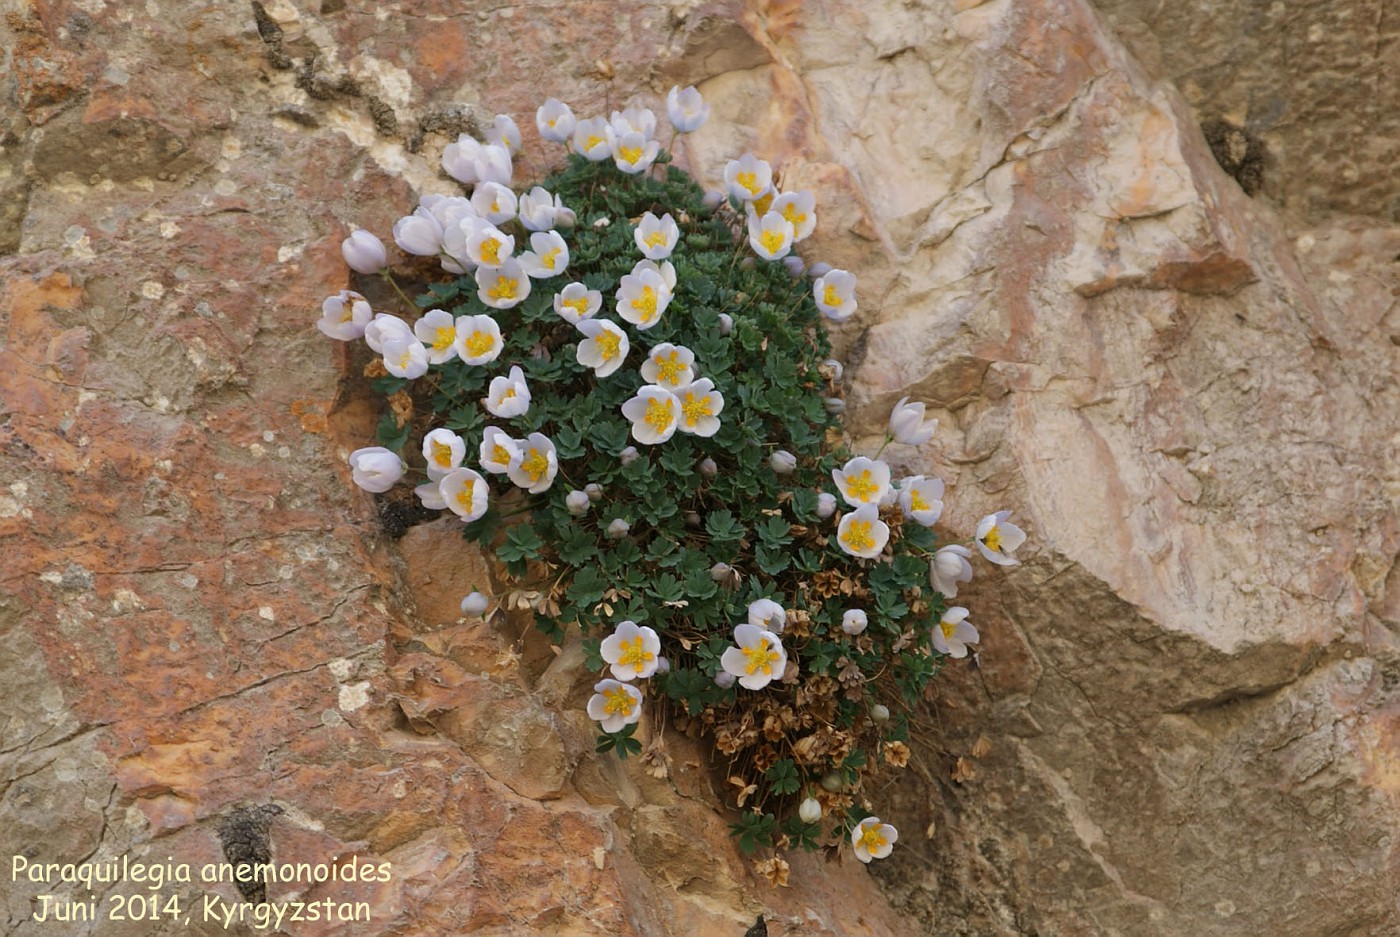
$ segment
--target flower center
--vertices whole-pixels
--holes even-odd
[[[708,396],[697,398],[693,392],[687,392],[682,406],[682,410],[689,426],[694,427],[698,419],[702,416],[713,416],[712,405]]]
[[[782,211],[782,216],[796,228],[806,221],[806,214],[799,212],[795,203],[789,203]]]
[[[560,252],[560,248],[556,247],[540,255],[540,262],[547,270],[555,270],[558,256]]]
[[[585,151],[591,151],[599,145],[605,142],[605,138],[595,135],[591,135],[587,139],[584,147]]]
[[[847,478],[847,486],[850,496],[867,504],[878,490],[878,486],[871,479],[871,472],[867,468],[858,475]]]
[[[640,673],[646,668],[646,664],[655,659],[655,655],[645,650],[643,644],[643,637],[639,635],[630,642],[624,639],[620,642],[621,652],[619,663],[625,666],[633,666],[636,672]]]
[[[958,622],[944,620],[940,620],[939,625],[944,635],[945,639],[951,640],[956,632]]]
[[[774,194],[770,191],[760,198],[753,201],[753,206],[758,217],[761,218],[766,214],[774,199]]]
[[[650,286],[644,286],[640,297],[632,300],[632,307],[641,314],[641,323],[648,323],[655,317],[657,309],[657,298],[655,289]]]
[[[495,287],[488,291],[488,295],[496,299],[512,299],[516,298],[519,283],[517,279],[502,276],[497,279]]]
[[[442,444],[433,439],[431,445],[434,461],[439,465],[443,467],[451,467],[453,459],[452,450],[451,446]]]
[[[786,239],[783,233],[779,231],[768,230],[763,232],[760,236],[760,242],[768,253],[776,253],[784,247]]]
[[[508,464],[511,458],[510,453],[502,446],[498,444],[493,446],[492,457],[496,463],[504,465]]]
[[[491,264],[499,264],[499,250],[502,243],[493,237],[489,237],[481,241],[480,252],[485,261]]]
[[[470,356],[479,357],[491,351],[494,347],[495,339],[492,334],[482,331],[474,331],[465,342],[465,346]]]
[[[522,467],[533,482],[538,482],[548,469],[548,458],[537,449],[532,447],[527,458],[523,460]]]
[[[646,236],[644,240],[647,245],[652,248],[664,247],[667,242],[667,236],[665,232],[658,230]]]
[[[751,675],[761,670],[764,675],[772,676],[772,664],[778,660],[779,654],[772,647],[767,638],[763,638],[759,646],[742,648],[747,661],[745,668],[747,674]]]
[[[560,305],[573,309],[578,317],[581,318],[585,316],[588,310],[588,301],[586,297],[580,297],[573,299],[567,299],[562,301]]]
[[[910,504],[912,511],[916,512],[929,510],[931,506],[920,494],[916,488],[910,492]]]
[[[644,421],[660,434],[670,427],[674,419],[673,407],[667,401],[651,398],[648,403]]]
[[[405,351],[401,354],[397,360],[397,366],[401,369],[407,369],[411,362],[411,349],[405,349]]]
[[[887,840],[882,836],[878,825],[873,825],[863,830],[861,837],[861,843],[866,846],[868,850],[875,850],[883,847],[887,844]]]
[[[619,154],[624,162],[631,164],[637,163],[642,158],[642,148],[638,147],[619,147]]]
[[[846,545],[857,551],[871,549],[874,545],[874,541],[871,535],[872,522],[855,520],[850,523],[846,532],[841,538]]]
[[[435,337],[432,346],[435,351],[444,351],[455,341],[455,329],[452,327],[444,327],[436,330]]]
[[[629,718],[635,707],[635,700],[627,690],[620,688],[614,690],[610,689],[602,691],[605,698],[604,712],[609,715],[621,715]]]
[[[1001,540],[998,526],[993,526],[983,538],[983,543],[991,550],[1001,552]]]
[[[837,291],[835,287],[828,284],[825,288],[823,298],[824,304],[829,307],[839,307],[842,303],[842,298]]]
[[[457,494],[456,499],[460,506],[469,511],[472,509],[473,493],[475,482],[471,479],[465,479],[463,486]]]
[[[599,353],[605,362],[610,361],[617,355],[620,347],[621,336],[605,330],[599,333],[594,340]]]
[[[688,366],[679,359],[678,351],[671,351],[668,357],[657,356],[652,359],[658,367],[658,383],[665,383],[674,385],[679,383],[679,378]]]
[[[739,172],[736,176],[736,180],[738,184],[752,195],[756,196],[762,188],[757,182],[756,172]]]
[[[342,313],[339,321],[343,323],[351,321],[353,317],[353,306],[347,303],[342,305]]]

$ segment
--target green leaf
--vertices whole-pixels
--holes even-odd
[[[409,435],[411,427],[411,423],[405,423],[402,427],[398,426],[397,422],[392,412],[387,412],[382,415],[377,428],[377,440],[380,445],[396,453],[400,453]]]
[[[770,789],[776,794],[783,795],[794,793],[800,788],[802,781],[798,774],[794,762],[789,758],[784,758],[776,763],[765,772],[765,777],[769,784]]]
[[[498,557],[508,562],[513,562],[539,558],[544,542],[531,526],[524,524],[517,524],[506,532],[505,542],[496,550]]]
[[[737,541],[743,537],[745,531],[743,526],[738,523],[731,512],[727,510],[718,510],[710,513],[705,521],[705,528],[713,540],[721,542]]]

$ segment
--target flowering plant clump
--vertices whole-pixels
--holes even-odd
[[[521,137],[513,119],[499,116],[483,142],[464,135],[443,154],[444,171],[471,189],[453,197],[427,196],[393,230],[403,252],[441,265],[423,297],[398,313],[373,312],[362,295],[344,291],[326,300],[318,326],[331,339],[364,340],[376,356],[366,371],[390,402],[374,445],[350,456],[355,483],[385,493],[408,471],[425,479],[413,489],[423,508],[460,516],[465,536],[492,548],[552,641],[579,633],[596,683],[586,711],[599,725],[598,750],[641,756],[658,776],[669,770],[658,738],[645,750],[635,734],[645,711],[712,741],[743,811],[732,829],[742,850],[850,846],[862,863],[889,855],[898,833],[871,815],[865,791],[880,771],[908,764],[908,714],[946,658],[964,657],[979,638],[966,609],[946,603],[971,576],[972,546],[993,564],[1010,565],[1025,535],[1000,512],[984,519],[966,545],[941,545],[932,528],[943,512],[944,484],[930,475],[897,478],[881,456],[888,443],[923,446],[937,431],[921,403],[898,402],[881,450],[861,455],[847,450],[836,416],[841,410],[841,365],[832,359],[823,319],[842,321],[857,312],[856,276],[821,263],[809,271],[796,250],[816,226],[818,206],[810,192],[784,192],[770,164],[749,153],[724,166],[725,192],[704,192],[656,141],[656,117],[643,107],[583,120],[552,98],[535,115],[540,137],[568,149],[563,167],[536,185],[510,188]],[[360,274],[389,276],[384,246],[359,230],[345,244],[346,259]],[[667,110],[677,133],[696,130],[710,112],[694,89],[672,89]],[[473,589],[463,611],[480,615],[488,601]]]

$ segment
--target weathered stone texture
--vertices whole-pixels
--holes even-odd
[[[1100,3],[1107,21],[1083,0],[513,4],[300,0],[224,5],[37,0],[13,4],[0,29],[9,69],[0,86],[0,534],[11,547],[0,586],[5,706],[0,731],[0,855],[219,858],[219,818],[241,804],[282,804],[271,838],[279,861],[354,853],[394,862],[393,882],[358,888],[376,914],[365,934],[739,934],[763,910],[774,934],[1400,934],[1400,571],[1400,390],[1400,229],[1394,228],[1392,18],[1381,4],[1326,4],[1284,16],[1260,5]],[[455,190],[436,168],[441,145],[499,111],[515,114],[539,155],[529,116],[547,93],[591,114],[678,83],[698,82],[716,116],[678,149],[700,176],[717,180],[724,160],[752,147],[818,197],[820,223],[808,254],[858,273],[861,313],[836,331],[856,439],[874,441],[898,396],[927,400],[941,428],[926,448],[886,450],[898,465],[949,480],[949,535],[966,535],[982,513],[1005,507],[1031,532],[1021,569],[980,568],[964,602],[985,638],[977,663],[950,667],[919,727],[912,778],[878,793],[877,810],[901,828],[900,851],[876,868],[884,896],[859,864],[797,857],[787,890],[770,890],[728,841],[703,751],[669,732],[670,777],[593,755],[579,647],[553,649],[512,615],[461,621],[456,602],[474,584],[503,597],[507,584],[442,521],[388,538],[371,499],[350,486],[343,457],[370,437],[376,417],[352,352],[312,328],[321,297],[350,283],[336,247],[352,223],[383,234],[419,193]],[[1237,120],[1270,148],[1262,192],[1252,200],[1217,164],[1197,119]],[[13,933],[32,934],[29,894],[1,888]],[[1304,31],[1309,52],[1276,68]],[[151,933],[106,923],[93,934]],[[393,293],[356,281],[380,305]]]

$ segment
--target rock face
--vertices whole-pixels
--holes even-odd
[[[1400,595],[1397,202],[1391,19],[1383,3],[1334,4],[1298,19],[1259,6],[1157,5],[1076,0],[632,2],[531,6],[410,0],[394,5],[298,0],[242,5],[35,0],[7,13],[0,160],[0,396],[0,532],[13,544],[0,590],[6,706],[0,728],[0,852],[48,862],[117,856],[220,862],[219,823],[237,807],[278,804],[269,834],[278,862],[355,855],[394,863],[391,882],[268,890],[372,903],[372,923],[338,933],[740,934],[762,910],[773,934],[1400,934]],[[896,397],[923,398],[943,421],[933,443],[888,451],[899,464],[948,479],[950,536],[967,535],[981,513],[1008,508],[1031,535],[1018,570],[980,568],[963,602],[984,635],[979,666],[950,666],[921,728],[915,779],[883,791],[904,848],[876,868],[886,893],[855,863],[794,862],[790,889],[772,889],[731,846],[703,752],[669,736],[668,777],[592,755],[581,653],[551,650],[509,614],[464,622],[455,603],[473,583],[504,596],[506,584],[441,521],[388,538],[372,501],[350,486],[343,456],[370,438],[376,417],[351,353],[312,328],[321,297],[350,283],[336,248],[352,224],[383,234],[419,193],[454,191],[436,169],[441,145],[500,110],[527,119],[546,93],[590,114],[678,83],[699,83],[716,114],[680,153],[704,177],[750,147],[782,166],[784,187],[815,190],[821,215],[810,256],[858,272],[861,312],[835,336],[848,368],[851,431],[875,438]],[[1258,88],[1273,71],[1245,40],[1283,44],[1321,23],[1322,36],[1266,102]],[[53,933],[30,919],[38,887],[0,887],[12,933]],[[100,921],[93,934],[227,933],[222,926]],[[1246,170],[1256,138],[1264,152],[1258,198]],[[1344,10],[1363,51],[1327,25]],[[1212,68],[1188,74],[1191,49],[1207,49]]]

